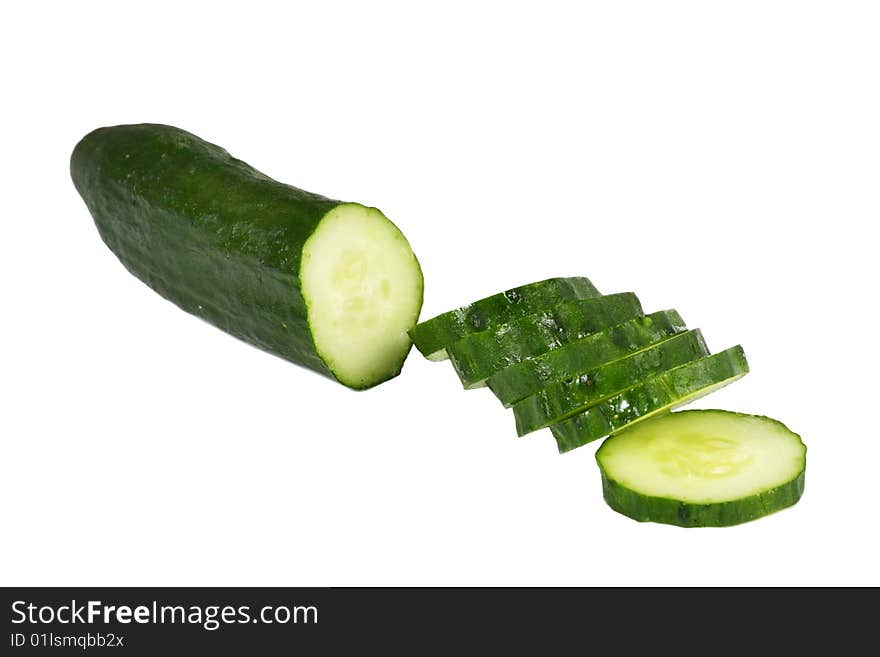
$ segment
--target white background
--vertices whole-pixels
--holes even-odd
[[[8,585],[805,585],[880,584],[877,519],[880,453],[877,425],[877,224],[880,212],[880,12],[872,2],[441,3],[429,10],[416,3],[153,3],[16,3],[5,8],[0,29],[2,83],[2,391],[0,477],[0,583]],[[245,345],[182,312],[128,274],[102,243],[68,176],[68,155],[78,139],[96,126],[133,122],[174,123],[224,147],[277,179],[329,196],[378,206],[404,231],[421,261],[426,281],[424,318],[505,288],[554,275],[588,275],[603,292],[636,291],[648,312],[673,306],[719,350],[742,342],[752,365],[748,378],[696,404],[772,415],[802,435],[809,448],[806,494],[796,507],[750,524],[726,529],[689,530],[634,522],[605,507],[592,445],[560,457],[548,431],[517,440],[512,419],[486,390],[463,392],[448,364],[428,363],[413,351],[400,378],[360,394]]]

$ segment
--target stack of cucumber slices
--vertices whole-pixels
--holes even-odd
[[[741,345],[711,355],[699,329],[688,329],[675,309],[645,314],[635,293],[601,294],[586,277],[554,278],[507,290],[416,325],[409,331],[416,348],[431,361],[450,360],[466,390],[487,386],[504,405],[513,411],[519,436],[549,427],[562,453],[611,435],[597,452],[605,500],[615,510],[634,519],[684,526],[727,526],[749,521],[795,504],[803,493],[806,449],[799,436],[770,418],[713,410],[669,413],[742,377],[750,370]]]

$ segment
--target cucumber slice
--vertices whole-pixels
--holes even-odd
[[[547,427],[590,407],[604,399],[638,384],[645,379],[708,355],[708,351],[699,328],[677,335],[638,352],[584,372],[571,379],[553,383],[531,396],[517,403],[512,407],[519,436]]]
[[[446,348],[466,336],[534,313],[568,300],[592,298],[600,296],[599,292],[587,278],[581,277],[553,278],[510,289],[440,315],[417,325],[410,330],[410,336],[417,349],[429,360],[439,361],[447,358]]]
[[[686,330],[685,324],[676,310],[665,310],[627,321],[568,344],[560,348],[510,366],[499,371],[488,378],[487,385],[506,408],[533,394],[552,382],[567,379],[604,363],[621,357]]]
[[[560,347],[565,344],[619,323],[642,315],[641,305],[633,293],[629,292],[588,299],[566,302],[550,310],[528,316],[467,337],[447,347],[450,359],[465,388],[470,389],[485,385],[486,379],[498,371],[510,365]]]
[[[584,411],[550,427],[556,439],[559,452],[565,452],[626,428],[637,422],[685,404],[710,393],[744,376],[748,371],[748,365],[742,347],[736,346],[717,354],[706,357],[655,376]]]
[[[799,435],[774,419],[719,410],[692,410],[668,414],[640,424],[606,440],[595,455],[601,472],[604,497],[611,508],[633,519],[688,527],[729,526],[756,519],[795,504],[804,492],[806,448]]]

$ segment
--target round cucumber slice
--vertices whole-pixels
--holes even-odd
[[[715,410],[692,410],[672,413],[638,424],[606,440],[595,455],[602,475],[604,498],[611,508],[633,519],[689,527],[734,525],[762,517],[795,504],[803,494],[806,459],[806,447],[799,436],[780,422],[766,417]]]

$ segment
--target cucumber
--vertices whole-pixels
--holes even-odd
[[[625,357],[586,371],[571,379],[552,383],[533,395],[515,404],[512,408],[516,422],[517,434],[521,436],[556,423],[599,402],[603,399],[636,385],[645,379],[708,355],[708,351],[699,328],[680,334]]]
[[[429,360],[438,361],[448,358],[446,348],[466,336],[548,308],[567,300],[591,298],[600,296],[598,291],[588,279],[583,277],[553,278],[511,289],[480,300],[420,323],[410,330],[410,335],[417,349]]]
[[[618,324],[539,356],[514,364],[499,371],[488,378],[487,385],[507,408],[533,394],[550,383],[569,378],[601,364],[621,357],[686,330],[685,324],[676,310],[665,310]]]
[[[682,405],[708,394],[744,376],[748,371],[748,365],[741,345],[654,376],[627,390],[611,397],[594,406],[550,427],[556,439],[559,452],[565,452],[626,428],[635,423]]]
[[[464,338],[448,346],[449,357],[465,388],[469,389],[483,386],[486,380],[496,372],[510,365],[560,347],[565,344],[613,325],[643,315],[641,305],[633,293],[628,292],[589,299],[570,301],[559,305],[552,309],[516,320]]]
[[[419,264],[403,234],[378,209],[336,201],[274,181],[214,145],[176,127],[146,124],[99,128],[79,141],[71,157],[71,176],[93,217],[102,239],[130,272],[181,308],[251,344],[357,389],[368,388],[397,375],[412,344],[407,331],[415,325],[422,304],[423,280]]]
[[[688,527],[727,526],[747,522],[793,505],[802,497],[805,482],[806,448],[800,437],[778,421],[765,417],[715,410],[693,410],[673,413],[642,423],[606,440],[595,454],[601,473],[604,498],[611,508],[633,519]]]

